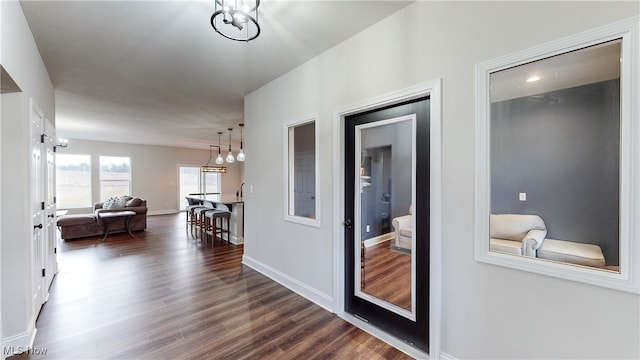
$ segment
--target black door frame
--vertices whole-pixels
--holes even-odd
[[[356,223],[354,216],[354,203],[357,173],[354,160],[356,126],[416,114],[415,132],[416,145],[414,157],[416,161],[415,174],[416,182],[414,211],[416,228],[414,232],[416,259],[429,259],[430,198],[430,151],[429,116],[430,98],[424,97],[345,117],[345,197],[344,201],[345,211],[345,220]],[[354,243],[360,239],[353,239],[354,226],[345,226],[345,311],[365,319],[372,324],[427,352],[429,347],[429,261],[416,261],[415,286],[415,321],[392,311],[388,310],[355,295],[354,275],[355,271],[355,250]]]
[[[442,272],[442,202],[441,198],[442,184],[442,78],[433,80],[364,100],[344,107],[335,113],[334,134],[334,146],[336,150],[334,154],[334,212],[335,216],[334,237],[334,301],[337,314],[345,320],[383,340],[401,350],[417,358],[424,358],[427,354],[404,342],[399,338],[375,327],[345,311],[344,298],[345,294],[344,233],[344,162],[345,148],[344,139],[345,125],[344,120],[346,116],[407,101],[421,97],[429,96],[431,100],[430,114],[431,152],[431,212],[429,278],[430,299],[429,304],[429,357],[438,358],[441,352]]]

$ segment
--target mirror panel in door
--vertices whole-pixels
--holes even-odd
[[[355,145],[356,185],[354,190],[356,207],[355,216],[355,246],[354,253],[356,260],[355,283],[361,286],[354,288],[355,295],[408,318],[415,319],[415,252],[414,219],[412,210],[415,199],[415,114],[356,126]]]

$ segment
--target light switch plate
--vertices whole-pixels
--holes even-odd
[[[519,200],[522,201],[526,201],[527,199],[527,194],[525,193],[519,193]]]

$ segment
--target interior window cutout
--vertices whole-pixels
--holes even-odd
[[[637,30],[619,25],[611,28],[606,28],[558,41],[478,65],[477,70],[478,83],[476,225],[476,256],[478,260],[625,290],[638,291],[638,275],[632,273],[631,261],[638,261],[638,236],[631,236],[631,220],[638,211],[639,204],[631,202],[631,186],[637,186],[639,154],[632,152],[631,143],[639,141],[637,132],[632,132],[631,99],[637,98],[638,80],[637,72],[631,71],[630,64],[637,63],[628,49]]]
[[[285,181],[286,187],[285,220],[315,226],[319,226],[318,208],[318,192],[317,149],[318,143],[315,117],[304,121],[287,126],[285,135],[286,139]]]

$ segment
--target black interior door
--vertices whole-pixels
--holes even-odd
[[[428,353],[429,325],[429,296],[430,162],[430,99],[426,97],[350,116],[345,118],[345,259],[345,310],[352,314]],[[375,267],[369,268],[374,252],[374,248],[393,256],[408,252],[413,258],[411,262],[412,299],[410,308],[405,309],[392,299],[385,299],[385,295],[373,295],[374,282],[388,274],[399,266],[393,261],[406,261],[406,257],[377,263]],[[399,184],[407,181],[407,176],[416,178],[411,190],[411,207],[414,219],[413,242],[408,251],[403,245],[395,246],[398,240],[395,234],[390,241],[366,247],[367,241],[393,236],[394,228],[389,225],[393,219],[400,216],[407,203],[398,204],[401,193],[406,187]],[[413,153],[415,164],[411,174],[398,170],[401,165],[407,165],[405,160],[393,158],[411,139],[404,135],[397,135],[400,126],[404,126],[403,122],[393,123],[393,127],[376,128],[378,124],[412,115],[414,139]],[[396,133],[395,140],[388,140],[391,144],[383,146],[363,145],[367,140],[371,144],[384,140],[368,140],[363,138],[385,137],[394,138],[390,133]],[[391,177],[384,177],[382,184],[375,183],[380,173],[376,168],[376,161],[386,163],[377,167],[391,173]],[[372,228],[382,233],[378,236],[371,236]],[[369,213],[373,213],[373,220],[369,220]],[[394,280],[388,285],[393,287]],[[378,202],[382,205],[370,205]],[[388,209],[383,206],[391,204]]]

